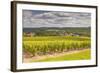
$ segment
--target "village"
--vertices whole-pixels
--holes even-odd
[[[54,32],[50,33],[46,32],[44,33],[48,33],[48,36],[81,36],[81,34],[75,33],[62,32]],[[37,33],[33,32],[25,32],[22,34],[26,37],[32,37],[37,36]],[[45,34],[45,36],[46,36],[46,35]]]

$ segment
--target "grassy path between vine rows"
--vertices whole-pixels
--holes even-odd
[[[90,54],[91,56],[90,52],[91,53],[90,49],[84,49],[82,50],[78,50],[66,52],[60,53],[58,54],[56,53],[52,55],[36,56],[31,58],[23,58],[23,62],[27,63],[36,62],[48,62],[57,61],[61,61],[74,60],[87,60],[91,58]]]

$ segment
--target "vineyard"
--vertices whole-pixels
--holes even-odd
[[[36,56],[40,56],[58,53],[66,52],[74,50],[78,50],[90,48],[91,46],[90,37],[86,37],[74,36],[37,36],[35,37],[23,37],[23,51],[26,51],[30,53],[30,55],[31,53],[33,57]]]

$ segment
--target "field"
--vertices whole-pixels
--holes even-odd
[[[23,46],[24,50],[29,51],[33,56],[38,55],[42,55],[55,53],[58,52],[56,53],[61,52],[63,52],[71,50],[76,50],[85,48],[89,48],[90,46],[90,40],[89,42],[90,39],[86,37],[80,37],[82,38],[78,37],[70,37],[72,36],[66,37],[56,37],[58,36],[54,37],[53,36],[51,37],[34,37],[30,38],[26,37],[26,39],[24,36],[24,41]]]
[[[30,59],[32,60],[27,62],[36,62],[53,61],[57,61],[74,60],[82,60],[89,59],[91,58],[90,54],[91,50],[91,37],[90,33],[91,29],[90,31],[91,28],[89,27],[83,28],[85,27],[81,28],[65,28],[67,27],[61,28],[47,28],[45,27],[41,28],[24,28],[23,31],[23,58],[25,63],[27,59],[28,60]],[[75,51],[80,51],[75,53],[74,53]],[[65,53],[64,54],[64,55],[61,54]],[[71,51],[71,55],[70,53]],[[54,57],[51,57],[52,56]]]
[[[86,36],[72,36],[68,35],[70,36],[37,36],[25,37],[24,35],[23,40],[23,50],[26,55],[28,52],[28,58],[33,58],[32,62],[39,62],[50,61],[55,61],[70,60],[81,60],[79,59],[83,60],[86,59],[90,59],[90,51],[91,41],[90,37]],[[34,58],[35,57],[41,56],[40,57],[44,56],[57,54],[58,55],[62,53],[67,53],[63,56],[59,56],[59,57],[54,56],[53,58],[48,58],[50,57],[41,60],[37,60],[35,61]],[[80,52],[74,54],[66,55],[68,52],[72,51],[81,50],[85,50],[83,49],[88,49],[88,50]],[[26,56],[25,58],[27,58]]]

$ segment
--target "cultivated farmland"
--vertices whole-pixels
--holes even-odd
[[[48,32],[47,29],[43,29],[45,28],[38,30],[35,29],[34,32],[33,30],[31,34],[28,33],[28,36],[24,31],[23,40],[23,50],[24,54],[28,53],[29,57],[29,58],[33,58],[33,63],[34,61],[34,57],[40,56],[38,57],[40,57],[44,56],[57,54],[58,55],[62,53],[67,53],[71,51],[75,51],[78,50],[76,51],[80,50],[89,49],[88,52],[90,52],[91,44],[90,33],[89,35],[90,30],[88,29],[87,31],[85,27],[85,29],[80,29],[79,27],[80,33],[78,30],[78,28],[77,28],[73,30],[73,27],[71,30],[71,27],[68,31],[68,28],[66,31],[64,27],[64,29],[60,29],[58,32],[58,29],[54,30],[56,29],[50,30],[50,27]],[[87,59],[87,56],[89,56],[88,59],[90,59],[90,53],[89,53],[82,59]],[[81,52],[80,54],[81,56],[77,58],[74,59],[78,60],[83,58],[80,57],[82,57]],[[70,55],[69,55],[66,57],[70,58],[70,59],[67,60],[71,60],[71,58],[70,57]],[[56,59],[60,61],[60,58]],[[46,61],[51,61],[49,57],[49,60]],[[45,61],[43,60],[37,60],[40,61]],[[34,33],[36,35],[33,35],[33,31]],[[77,32],[79,34],[76,34]],[[66,55],[64,56],[65,57],[67,56]],[[39,31],[42,30],[44,31]],[[74,32],[75,34],[73,34]],[[65,34],[66,33],[68,34]]]
[[[52,54],[58,52],[56,53],[65,52],[71,50],[77,50],[81,49],[90,48],[90,39],[87,37],[81,37],[83,38],[79,37],[70,37],[72,36],[66,37],[59,37],[55,36],[57,37],[53,36],[55,37],[51,36],[53,37],[33,37],[27,38],[29,37],[24,37],[24,41],[23,46],[24,50],[25,50],[31,53],[33,56],[38,55]]]

